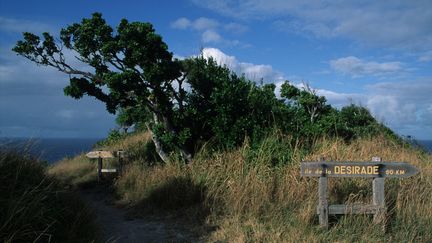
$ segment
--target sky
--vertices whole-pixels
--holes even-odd
[[[101,12],[109,24],[115,27],[123,17],[131,21],[151,22],[177,59],[198,55],[201,50],[204,56],[211,57],[236,72],[258,82],[281,84],[286,79],[297,85],[307,83],[337,108],[352,103],[367,107],[377,119],[401,135],[432,141],[432,0],[359,1],[271,0],[218,1],[200,0],[116,1],[112,0],[100,1],[79,0],[69,1],[14,1],[0,0],[0,137],[105,137],[110,129],[116,128],[115,117],[107,112],[103,104],[91,97],[75,100],[63,95],[63,89],[69,82],[68,76],[50,68],[38,66],[13,53],[11,49],[25,31],[40,34],[46,31],[58,36],[60,29],[90,16],[94,12]]]

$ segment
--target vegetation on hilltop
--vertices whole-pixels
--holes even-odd
[[[122,19],[115,30],[107,24],[100,13],[96,13],[90,18],[85,18],[79,23],[75,23],[61,30],[59,43],[50,33],[43,33],[42,37],[29,33],[24,33],[24,40],[19,40],[13,50],[17,53],[38,64],[52,67],[70,76],[70,84],[64,88],[65,95],[78,99],[85,95],[92,96],[105,103],[108,111],[119,114],[117,120],[125,130],[134,124],[151,132],[156,151],[163,161],[167,162],[171,153],[177,153],[188,163],[203,144],[210,142],[214,149],[232,149],[241,145],[246,137],[253,143],[258,142],[276,128],[298,139],[311,141],[320,136],[341,137],[348,141],[352,139],[384,133],[394,136],[392,132],[375,120],[365,108],[353,105],[338,110],[327,104],[325,97],[317,95],[315,91],[308,86],[298,87],[287,81],[281,86],[280,99],[275,93],[276,86],[272,84],[260,85],[234,73],[227,68],[219,65],[212,59],[206,59],[202,56],[192,57],[182,60],[175,59],[160,35],[158,35],[150,23],[132,22]],[[86,64],[92,71],[79,70],[66,60],[65,49],[75,52],[80,61]]]
[[[292,142],[294,138],[275,131],[253,147],[247,140],[238,148],[227,151],[214,152],[211,148],[205,146],[195,157],[192,163],[185,165],[179,161],[160,165],[149,165],[147,156],[144,152],[148,149],[147,144],[152,144],[150,133],[138,133],[112,144],[107,149],[125,148],[132,155],[123,174],[114,181],[113,187],[119,202],[129,206],[135,215],[147,217],[155,213],[167,214],[171,217],[180,217],[189,221],[194,229],[202,234],[205,241],[215,242],[226,241],[249,242],[296,242],[300,241],[317,242],[380,242],[384,241],[407,242],[430,242],[432,238],[432,156],[405,144],[396,142],[383,135],[372,138],[355,139],[348,143],[340,138],[319,138],[306,149],[301,143]],[[317,180],[313,178],[299,177],[299,164],[301,160],[315,160],[323,156],[329,160],[350,161],[370,161],[372,156],[380,156],[386,161],[406,161],[420,169],[420,174],[408,179],[386,179],[386,205],[388,209],[385,233],[373,223],[372,217],[365,215],[350,215],[330,218],[331,226],[327,232],[319,228],[316,212],[317,200]],[[369,204],[372,197],[371,179],[339,179],[329,179],[330,204],[346,204],[360,202]],[[63,170],[63,173],[72,175],[80,171]],[[64,161],[64,164],[75,164],[76,160]],[[56,171],[56,165],[49,170]],[[78,185],[83,182],[75,181]]]

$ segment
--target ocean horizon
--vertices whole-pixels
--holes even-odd
[[[430,153],[432,154],[432,140],[417,140],[415,141],[424,148]]]
[[[16,149],[19,151],[27,152],[41,160],[47,161],[50,165],[67,157],[73,157],[81,153],[85,153],[92,150],[95,143],[103,139],[104,138],[0,138],[0,147]],[[416,140],[416,143],[421,146],[430,153],[432,153],[432,140]]]
[[[67,157],[73,157],[81,153],[84,153],[92,150],[94,144],[104,138],[0,138],[0,147],[4,147],[10,149],[15,149],[19,151],[26,152],[37,158],[41,160],[46,161],[50,164],[54,163],[63,159]]]

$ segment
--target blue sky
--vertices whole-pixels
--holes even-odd
[[[68,82],[68,77],[54,70],[34,65],[10,51],[16,41],[21,38],[21,32],[28,31],[40,34],[46,30],[57,36],[61,28],[89,16],[94,12],[101,12],[111,26],[116,26],[122,17],[133,21],[151,22],[177,58],[197,55],[202,49],[205,56],[213,56],[219,63],[228,65],[231,69],[252,79],[279,84],[286,79],[298,84],[306,82],[338,107],[351,103],[360,104],[369,108],[375,117],[402,135],[410,135],[420,139],[432,139],[432,1],[292,1],[276,0],[214,1],[200,0],[166,1],[14,1],[0,0],[0,136],[41,137],[104,137],[111,128],[115,128],[114,117],[106,112],[104,106],[92,98],[77,100],[63,96],[63,88]]]

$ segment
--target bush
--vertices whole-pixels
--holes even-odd
[[[127,137],[128,134],[126,133],[121,133],[116,129],[111,129],[109,133],[108,134],[107,138],[106,138],[98,142],[94,145],[98,147],[107,146],[113,145],[126,137]]]

